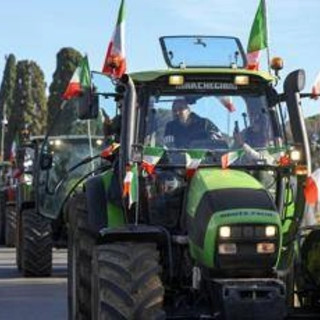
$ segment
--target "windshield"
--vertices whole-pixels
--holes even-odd
[[[267,99],[265,95],[249,94],[227,96],[215,95],[170,95],[150,96],[144,143],[144,146],[164,148],[167,153],[187,153],[191,150],[203,150],[212,155],[206,160],[201,162],[221,166],[221,156],[229,154],[233,159],[232,165],[241,165],[272,164],[276,145],[276,140],[274,136],[267,104]],[[177,164],[183,164],[183,157],[173,157],[170,161]]]

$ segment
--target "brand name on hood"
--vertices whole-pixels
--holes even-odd
[[[272,217],[276,214],[274,212],[260,211],[251,211],[247,210],[249,211],[239,211],[222,213],[220,216],[222,218],[232,217],[239,216],[265,216]]]
[[[180,89],[197,90],[237,90],[238,88],[238,86],[232,83],[214,82],[187,82],[182,85],[180,85],[176,86],[176,89]]]

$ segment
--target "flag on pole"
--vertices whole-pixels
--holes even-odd
[[[126,70],[125,44],[125,36],[124,32],[125,26],[125,1],[121,0],[116,26],[112,37],[108,47],[102,72],[108,75],[112,76],[116,78],[120,78],[124,74]]]
[[[63,100],[68,100],[72,98],[77,97],[86,89],[91,87],[91,78],[88,60],[87,56],[85,56],[80,62],[79,66],[76,68],[70,81],[63,95]]]
[[[123,183],[123,197],[127,197],[128,195],[128,205],[129,209],[131,208],[132,204],[137,202],[138,198],[138,171],[136,163],[135,165],[127,166],[126,173]]]
[[[260,0],[260,1],[254,20],[253,24],[251,28],[247,49],[247,57],[248,63],[247,68],[251,70],[259,70],[259,62],[262,49],[268,48],[267,31],[266,11],[265,8],[265,0]]]
[[[312,99],[317,100],[320,94],[320,71],[317,75],[317,76],[312,86],[311,97]]]

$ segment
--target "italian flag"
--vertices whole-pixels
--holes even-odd
[[[206,151],[200,150],[189,150],[186,154],[186,174],[188,178],[190,178],[194,175],[206,154]]]
[[[320,72],[319,72],[316,78],[314,84],[313,82],[312,89],[311,98],[317,100],[319,95],[320,95]]]
[[[231,165],[238,159],[239,159],[240,155],[241,155],[241,151],[235,151],[233,152],[229,152],[223,155],[222,154],[221,161],[221,165],[222,169],[226,169],[227,168]]]
[[[149,175],[154,173],[155,168],[157,164],[160,160],[164,153],[164,149],[163,148],[151,147],[145,147],[144,150],[142,165],[142,169],[146,171]]]
[[[81,61],[79,65],[75,70],[71,79],[63,95],[63,99],[66,100],[77,97],[86,89],[91,88],[91,78],[88,60],[87,56],[85,56]]]
[[[126,174],[123,183],[123,197],[128,197],[128,205],[129,209],[131,208],[132,204],[137,202],[138,198],[138,171],[137,164],[135,164],[127,166],[126,170]]]
[[[247,48],[247,61],[248,59],[247,69],[252,70],[259,70],[259,62],[261,54],[261,50],[268,47],[267,42],[267,34],[266,13],[265,0],[260,0],[260,1],[254,20],[251,30]]]
[[[122,0],[120,5],[117,22],[113,35],[108,47],[104,64],[102,72],[106,74],[116,78],[120,78],[124,74],[126,70],[125,47],[124,48],[125,38],[124,30],[125,26],[125,2],[126,1]]]

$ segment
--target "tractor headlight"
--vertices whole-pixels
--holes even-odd
[[[184,76],[180,75],[173,75],[169,76],[169,81],[168,79],[169,85],[183,85],[184,83]]]
[[[229,226],[221,226],[219,230],[220,239],[221,238],[230,238],[231,234],[231,227]]]
[[[248,85],[249,83],[249,76],[242,75],[238,75],[236,76],[235,76],[234,80],[234,84],[239,85]]]
[[[299,162],[301,159],[301,154],[299,150],[294,149],[290,151],[290,159],[294,162]]]
[[[97,139],[96,141],[96,145],[101,146],[103,144],[103,140],[101,139]]]
[[[264,242],[260,242],[262,243],[257,243],[256,247],[257,253],[262,254],[271,254],[275,252],[275,245],[274,243]]]
[[[221,243],[223,244],[219,244],[218,250],[220,255],[229,255],[236,254],[237,252],[237,245],[234,243]]]
[[[276,227],[272,225],[268,225],[270,226],[266,226],[265,229],[265,233],[266,237],[274,237],[276,234]]]

